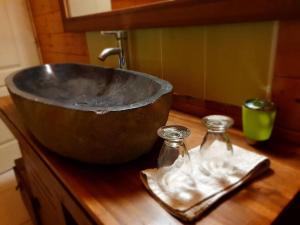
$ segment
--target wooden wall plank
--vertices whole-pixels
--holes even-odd
[[[279,77],[275,77],[273,84],[273,98],[276,103],[278,111],[277,116],[277,123],[280,127],[300,132],[300,79],[295,79]]]
[[[300,78],[300,24],[300,20],[295,20],[293,21],[284,21],[280,22],[280,25],[278,38],[277,55],[275,67],[275,75],[283,77],[295,77]]]
[[[55,0],[29,0],[30,4],[31,4],[32,10],[34,16],[41,15],[45,15],[43,14],[59,11],[59,2]]]
[[[86,46],[86,39],[84,35],[75,33],[61,33],[57,34],[41,34],[39,35],[39,39],[44,51],[59,53],[67,53],[79,55],[87,55],[88,53]]]
[[[33,18],[36,30],[38,35],[41,34],[47,34],[62,33],[64,32],[64,28],[63,28],[61,15],[59,11],[55,12],[54,12],[41,15],[37,16],[34,16]]]
[[[280,23],[278,37],[277,49],[275,61],[274,76],[272,90],[272,98],[277,107],[277,114],[275,130],[274,132],[276,137],[281,138],[300,144],[300,121],[299,123],[300,115],[300,20],[292,20],[288,21],[281,21]]]
[[[72,62],[81,63],[89,63],[87,56],[83,55],[78,55],[67,53],[60,53],[45,51],[44,52],[42,48],[43,62],[46,63],[74,63]]]
[[[67,33],[64,31],[61,14],[61,10],[60,5],[58,0],[29,0],[30,6],[32,13],[32,17],[35,27],[39,45],[41,50],[42,58],[44,63],[63,63],[68,62],[89,63],[89,59],[86,40],[85,33]]]

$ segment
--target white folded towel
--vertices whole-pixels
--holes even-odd
[[[141,172],[141,178],[145,186],[154,196],[163,207],[172,214],[186,221],[191,221],[197,218],[207,209],[222,197],[246,182],[264,172],[269,168],[270,162],[268,158],[264,156],[244,149],[234,144],[233,149],[234,153],[227,161],[225,166],[223,162],[218,165],[203,159],[199,155],[199,146],[189,151],[191,162],[179,169],[172,169],[168,168],[158,169],[147,169]],[[217,140],[210,148],[219,148],[220,144]],[[223,157],[219,155],[217,157]]]

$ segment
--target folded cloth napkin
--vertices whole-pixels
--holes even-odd
[[[141,171],[141,179],[143,183],[148,190],[155,198],[168,212],[185,221],[193,221],[204,213],[204,211],[214,204],[220,199],[244,183],[254,178],[269,169],[270,163],[268,158],[264,156],[247,150],[233,144],[233,155],[226,161],[219,163],[214,161],[210,162],[200,157],[199,156],[199,146],[189,151],[191,161],[180,168],[160,168],[148,169]],[[219,148],[220,143],[216,142],[210,148]],[[223,157],[219,155],[218,159]]]

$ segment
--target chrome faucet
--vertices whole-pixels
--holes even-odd
[[[98,57],[101,61],[105,61],[105,59],[109,56],[114,55],[118,55],[119,57],[119,67],[122,69],[127,69],[127,62],[126,58],[127,48],[127,35],[126,31],[101,31],[101,35],[113,35],[116,37],[118,45],[118,47],[112,48],[106,48],[102,50]]]

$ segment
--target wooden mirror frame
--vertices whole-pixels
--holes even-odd
[[[130,29],[155,27],[176,26],[198,25],[241,22],[272,20],[280,20],[300,18],[300,0],[177,0],[175,1],[169,1],[158,3],[152,3],[148,5],[101,13],[84,16],[69,18],[66,10],[61,10],[64,27],[66,31],[77,32],[81,32],[103,30]],[[59,0],[62,9],[66,9],[66,0]]]

